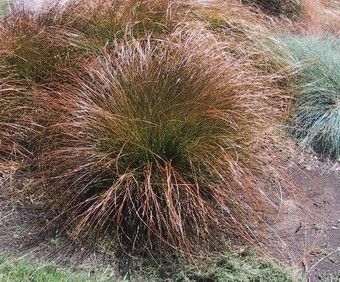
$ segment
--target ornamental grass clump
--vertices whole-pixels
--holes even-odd
[[[266,183],[264,173],[276,173],[275,160],[267,157],[270,150],[271,130],[280,111],[274,107],[272,96],[278,97],[281,93],[273,87],[273,78],[253,67],[247,58],[240,58],[228,52],[228,43],[219,42],[215,36],[201,27],[191,26],[177,31],[168,38],[156,44],[152,39],[132,42],[116,42],[114,48],[92,61],[84,64],[82,70],[72,76],[72,83],[63,87],[51,97],[41,94],[46,111],[58,109],[62,113],[63,121],[45,128],[44,135],[46,139],[39,142],[40,152],[32,161],[36,168],[31,175],[37,185],[30,188],[34,198],[39,199],[45,209],[53,211],[58,221],[63,221],[63,231],[78,239],[85,238],[93,242],[102,238],[108,238],[129,252],[153,251],[152,255],[176,253],[185,257],[191,257],[196,251],[212,247],[218,250],[226,236],[254,244],[263,240],[263,225],[275,209],[276,199],[275,189]]]
[[[12,73],[21,78],[27,79],[37,83],[60,81],[65,71],[72,72],[72,67],[76,65],[79,60],[90,57],[97,54],[108,44],[114,40],[121,39],[142,37],[148,34],[164,34],[171,31],[177,23],[172,17],[178,14],[175,8],[180,6],[173,1],[165,0],[142,1],[138,0],[121,1],[117,0],[113,1],[105,0],[88,1],[82,0],[75,0],[62,3],[58,1],[44,6],[37,10],[30,11],[18,4],[14,6],[6,17],[1,23],[1,30],[0,59],[2,64],[6,67],[8,72]]]
[[[59,21],[61,24],[69,26],[80,31],[88,37],[94,39],[101,45],[109,44],[118,39],[126,38],[127,36],[140,37],[144,37],[149,34],[156,36],[162,36],[172,31],[178,22],[184,19],[185,13],[189,11],[186,5],[178,1],[170,0],[149,0],[145,1],[137,0],[129,0],[125,1],[117,0],[97,0],[93,1],[79,0],[71,1],[64,6]]]
[[[85,40],[77,31],[73,31],[52,25],[47,21],[38,17],[33,13],[20,9],[13,9],[0,24],[0,100],[1,104],[0,131],[0,156],[11,158],[29,153],[32,149],[27,144],[32,144],[33,130],[37,123],[36,117],[40,110],[38,106],[39,102],[35,95],[36,91],[42,87],[53,88],[51,84],[67,82],[67,73],[74,71],[77,63],[86,56],[88,47],[84,44]]]
[[[78,59],[86,54],[88,48],[82,35],[77,31],[60,27],[37,14],[21,9],[13,9],[9,15],[1,22],[0,29],[0,52],[1,70],[2,76],[11,76],[15,77],[19,80],[26,80],[26,84],[42,84],[60,81],[64,79],[63,75],[65,71],[71,71]]]
[[[13,156],[13,152],[20,148],[27,153],[33,151],[33,147],[27,145],[36,143],[29,139],[34,139],[39,132],[39,125],[46,125],[47,120],[50,121],[49,115],[53,115],[57,119],[58,113],[45,113],[47,117],[40,116],[39,99],[35,98],[35,93],[43,88],[51,92],[60,85],[68,83],[69,73],[77,72],[76,68],[80,62],[90,60],[100,53],[109,43],[116,39],[133,40],[134,37],[142,37],[149,33],[159,33],[168,28],[167,24],[170,19],[170,12],[174,5],[169,1],[112,1],[100,0],[92,2],[80,1],[57,2],[44,6],[37,10],[31,11],[18,4],[14,5],[7,16],[0,23],[0,79],[2,90],[0,94],[1,107],[0,136],[1,143],[0,154],[4,156]],[[18,140],[17,136],[26,137]],[[7,87],[9,79],[11,86]],[[16,132],[12,134],[14,127]]]
[[[266,181],[270,176],[279,176],[278,157],[272,158],[276,136],[276,121],[282,114],[286,99],[278,85],[283,73],[276,72],[281,63],[271,59],[258,43],[256,29],[265,19],[248,10],[247,20],[241,20],[236,12],[247,7],[237,3],[200,5],[161,0],[139,1],[80,0],[54,4],[32,12],[15,7],[1,23],[0,62],[0,100],[2,104],[0,126],[1,133],[0,155],[5,156],[23,155],[26,175],[33,184],[27,188],[33,202],[39,203],[46,212],[54,214],[56,223],[63,223],[60,230],[78,240],[86,239],[93,243],[104,239],[121,246],[128,253],[150,251],[154,255],[175,253],[191,259],[200,250],[221,248],[226,237],[253,244],[263,242],[265,235],[264,228],[278,201],[275,188]]]
[[[292,112],[292,133],[297,139],[303,148],[311,148],[321,155],[339,160],[340,154],[340,52],[340,42],[338,38],[328,37],[317,37],[307,36],[305,37],[294,37],[286,38],[285,41],[289,48],[292,54],[298,62],[303,63],[303,66],[298,78],[298,93],[295,105]]]

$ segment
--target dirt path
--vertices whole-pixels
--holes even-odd
[[[298,189],[306,192],[307,196],[304,200],[302,195],[296,199],[289,199],[284,201],[282,207],[281,215],[276,228],[281,240],[282,252],[285,261],[302,269],[308,276],[309,281],[318,281],[332,277],[333,281],[340,281],[340,173],[339,164],[325,164],[317,160],[311,156],[304,156],[305,160],[294,161],[290,166],[289,171],[292,178]]]

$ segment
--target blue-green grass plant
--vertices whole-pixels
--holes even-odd
[[[0,19],[6,16],[10,8],[10,6],[13,1],[11,0],[4,0],[0,1]]]
[[[306,149],[311,148],[320,155],[336,159],[340,159],[340,39],[331,37],[321,37],[306,36],[302,37],[289,37],[284,39],[294,59],[302,65],[298,78],[297,87],[298,92],[295,105],[292,110],[292,122],[291,133],[298,141],[302,148]]]

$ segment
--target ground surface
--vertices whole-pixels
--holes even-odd
[[[287,163],[289,175],[294,181],[298,190],[307,192],[307,196],[303,194],[295,198],[284,198],[281,211],[274,228],[277,235],[277,244],[273,245],[276,255],[287,263],[307,273],[310,281],[318,281],[326,278],[333,277],[333,281],[340,281],[340,168],[339,163],[324,163],[310,155],[302,154]],[[39,240],[29,241],[30,234],[35,234],[43,226],[47,219],[42,219],[37,209],[23,206],[17,199],[15,189],[14,189],[11,197],[4,196],[4,185],[10,190],[18,184],[24,192],[24,186],[30,183],[22,185],[20,173],[12,174],[16,169],[15,165],[0,165],[1,176],[0,187],[0,254],[10,255],[12,257],[19,257],[23,256],[36,259],[50,259],[62,264],[73,265],[80,263],[80,268],[91,273],[101,267],[111,265],[110,273],[119,276],[118,270],[115,266],[114,261],[99,252],[86,255],[81,250],[77,250],[77,255],[70,255],[75,251],[55,238],[53,229],[50,234],[43,234]]]
[[[327,163],[317,160],[315,156],[301,154],[289,163],[289,173],[298,189],[306,192],[306,196],[302,194],[295,199],[288,199],[284,200],[280,218],[276,227],[277,232],[280,237],[284,259],[291,264],[301,268],[307,273],[310,281],[316,281],[332,277],[334,281],[340,281],[340,168],[339,163]]]
[[[111,277],[121,276],[116,267],[115,262],[111,260],[110,256],[104,255],[99,251],[95,252],[87,253],[80,246],[78,250],[70,246],[69,240],[55,236],[58,231],[50,228],[45,228],[48,221],[34,205],[27,205],[18,200],[18,193],[24,193],[26,183],[23,183],[21,173],[15,172],[17,168],[15,164],[11,165],[5,165],[0,162],[0,257],[3,256],[13,259],[21,259],[30,260],[44,263],[50,261],[62,266],[66,266],[71,268],[76,266],[77,271],[90,275],[94,275],[98,270],[106,272],[107,275]]]

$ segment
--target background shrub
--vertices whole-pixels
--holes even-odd
[[[258,6],[266,12],[273,15],[278,16],[282,15],[291,18],[296,18],[300,15],[301,11],[301,1],[299,0],[246,0],[242,0],[242,2],[248,4],[252,4]]]
[[[307,36],[305,37],[289,37],[284,40],[297,61],[303,64],[298,80],[298,93],[292,115],[292,133],[297,139],[303,148],[312,148],[322,155],[333,158],[338,159],[340,155],[340,54],[340,43],[339,39],[330,37],[317,37]]]
[[[123,1],[117,0],[113,1],[105,0],[88,1],[82,0],[75,0],[64,3],[55,1],[35,11],[30,11],[18,4],[14,5],[9,14],[1,21],[0,30],[0,58],[2,77],[10,76],[26,80],[28,84],[35,84],[39,86],[59,82],[64,83],[66,78],[65,73],[71,73],[75,71],[74,67],[81,61],[95,56],[99,53],[113,41],[123,39],[144,37],[154,34],[160,38],[162,34],[168,34],[177,23],[174,19],[178,14],[175,7],[180,7],[172,1],[164,0],[141,1],[137,0]],[[184,9],[184,5],[180,6]]]
[[[36,91],[41,87],[52,90],[54,82],[67,82],[66,73],[73,71],[79,61],[87,56],[89,48],[85,47],[85,40],[78,32],[51,25],[45,21],[41,21],[25,10],[13,10],[0,24],[0,76],[1,90],[0,95],[1,109],[0,128],[1,132],[0,137],[1,142],[0,153],[2,157],[12,157],[29,153],[33,149],[27,144],[33,144],[34,135],[33,130],[37,129],[36,125],[40,122],[37,118],[40,113],[39,102],[35,95]]]
[[[81,56],[85,56],[87,51],[85,40],[80,33],[74,30],[64,28],[48,21],[48,19],[40,17],[39,13],[36,15],[24,10],[14,10],[1,22],[0,38],[2,38],[0,45],[0,57],[2,69],[2,73],[22,80],[26,80],[28,84],[36,83],[41,84],[54,81],[59,81],[62,79],[61,74],[66,71],[72,71],[72,67]]]
[[[326,0],[302,0],[302,17],[307,29],[313,33],[330,33],[340,35],[340,6],[338,1]]]
[[[103,48],[112,48],[112,42],[119,40],[145,39],[150,36],[159,39],[170,34],[178,24],[188,21],[198,21],[206,24],[207,28],[215,33],[235,41],[235,51],[242,49],[236,46],[248,37],[250,45],[251,37],[256,38],[262,33],[268,33],[264,25],[270,22],[265,17],[248,9],[235,1],[228,2],[216,1],[206,4],[183,4],[177,1],[165,0],[152,0],[146,1],[136,0],[122,1],[98,0],[94,1],[72,0],[65,3],[58,2],[44,6],[36,11],[28,11],[20,6],[14,6],[9,15],[2,21],[0,38],[7,38],[0,43],[0,58],[3,68],[11,75],[40,84],[45,84],[65,79],[65,72],[71,73],[79,61],[95,56],[101,52]],[[255,35],[256,30],[262,30]],[[252,52],[249,48],[246,52]]]
[[[1,143],[0,154],[4,156],[13,156],[14,151],[21,147],[21,153],[34,151],[35,138],[39,138],[40,126],[45,126],[51,115],[57,119],[58,112],[44,112],[48,117],[41,116],[38,99],[34,96],[37,90],[44,88],[45,95],[52,95],[51,92],[60,84],[68,83],[69,74],[75,72],[78,65],[81,61],[90,60],[102,51],[105,46],[117,38],[126,39],[140,36],[145,38],[147,33],[167,31],[171,1],[113,1],[99,0],[97,1],[70,1],[65,4],[55,2],[36,11],[30,11],[19,5],[14,5],[7,17],[0,22],[0,79],[3,90],[0,94],[0,100],[2,104],[1,112],[0,129],[3,129],[0,136]]]
[[[38,11],[34,12],[36,18],[54,25],[77,31],[96,43],[100,49],[118,39],[123,39],[129,37],[145,37],[146,35],[161,36],[170,32],[179,21],[183,20],[188,9],[186,9],[187,5],[181,3],[173,0],[128,0],[124,1],[120,0],[95,0],[91,1],[81,0],[71,0],[63,3],[59,1],[48,4],[44,6]]]

